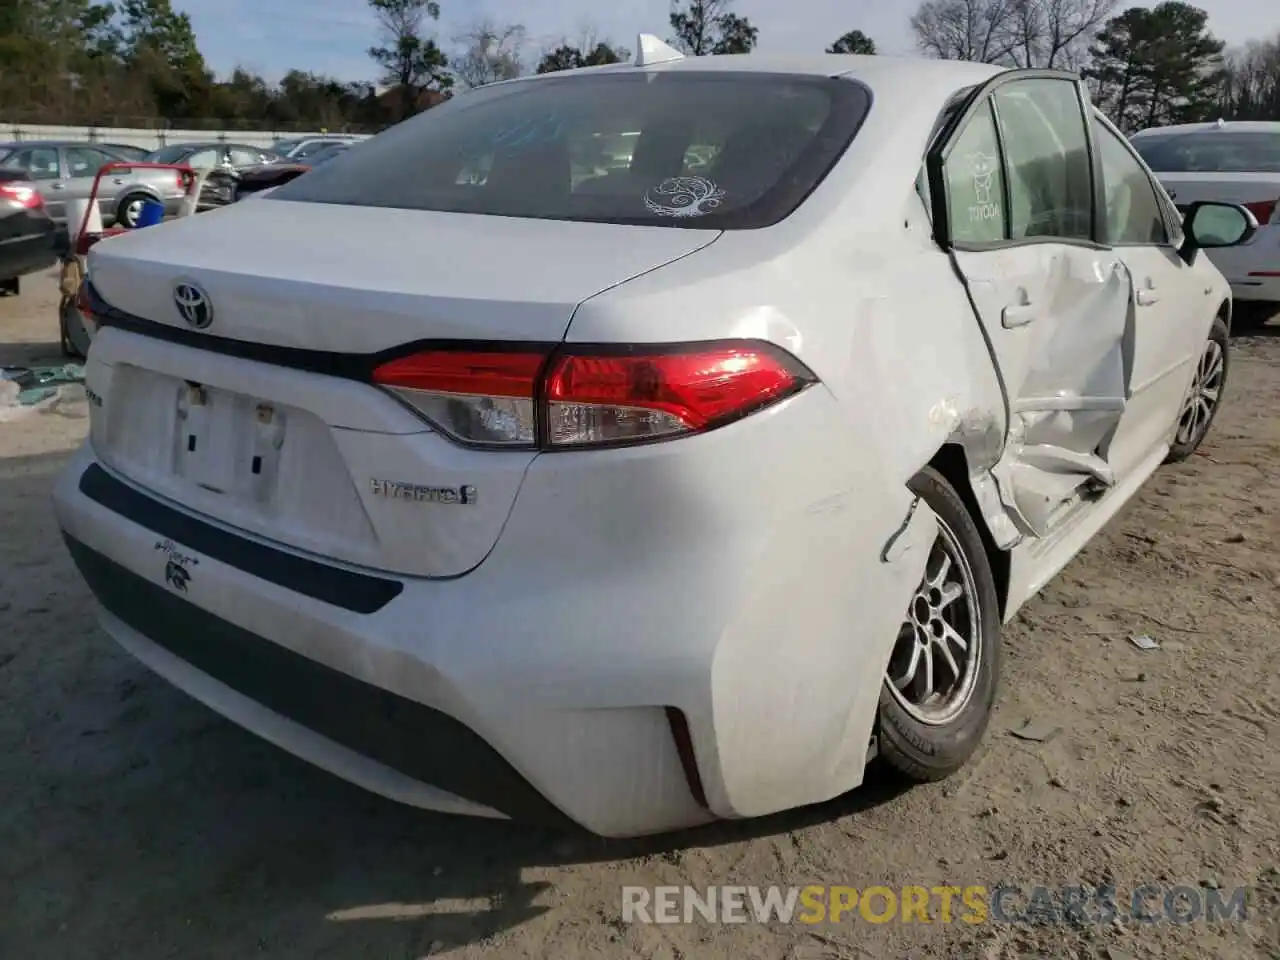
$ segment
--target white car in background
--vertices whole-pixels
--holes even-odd
[[[58,482],[55,507],[71,553],[100,603],[105,630],[152,669],[238,723],[349,780],[424,809],[571,823],[621,837],[767,813],[829,799],[858,785],[873,753],[915,781],[948,776],[974,752],[987,726],[1000,677],[1000,628],[1092,538],[1164,460],[1189,457],[1210,428],[1228,371],[1229,286],[1199,249],[1247,241],[1257,224],[1234,204],[1195,205],[1184,226],[1128,142],[1094,112],[1072,74],[888,57],[684,57],[645,35],[636,62],[497,83],[453,98],[261,198],[94,246],[83,301],[100,329],[87,364],[92,436]],[[627,166],[586,177],[573,164],[602,138],[639,131]]]
[[[1133,144],[1181,210],[1200,200],[1230,201],[1247,207],[1261,226],[1251,243],[1214,251],[1211,257],[1230,283],[1237,306],[1248,304],[1255,309],[1238,313],[1241,321],[1263,322],[1280,309],[1280,122],[1219,122],[1150,128],[1132,136]]]

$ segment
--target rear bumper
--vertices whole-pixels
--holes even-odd
[[[918,509],[904,533],[911,493],[880,476],[856,444],[832,445],[832,431],[849,429],[820,387],[736,425],[678,444],[541,459],[529,470],[506,528],[490,556],[470,574],[444,581],[394,577],[325,561],[239,533],[136,488],[101,464],[87,444],[55,486],[54,505],[72,554],[104,610],[103,627],[125,648],[213,709],[306,759],[380,793],[434,810],[577,824],[604,836],[629,836],[693,826],[711,819],[756,816],[831,798],[861,783],[884,665],[933,533],[931,513]],[[677,489],[691,481],[695,466],[716,497],[693,510]],[[908,545],[890,562],[881,552],[896,536]],[[168,570],[169,550],[178,550],[185,575]],[[743,443],[747,430],[773,442]]]
[[[1246,276],[1242,278],[1228,277],[1234,300],[1252,302],[1269,302],[1280,303],[1280,269],[1275,276]]]
[[[1230,284],[1233,299],[1241,301],[1263,301],[1280,303],[1280,225],[1263,225],[1251,242],[1243,246],[1210,251],[1210,258]]]
[[[0,280],[8,280],[52,267],[57,261],[57,254],[55,248],[56,231],[50,231],[0,245]]]
[[[138,657],[192,694],[256,727],[226,694],[235,694],[310,733],[311,759],[325,765],[326,753],[339,759],[332,747],[342,748],[405,777],[437,788],[427,804],[472,815],[504,816],[540,822],[563,823],[565,818],[472,731],[444,713],[364,682],[297,653],[202,610],[172,590],[138,575],[69,535],[65,537],[72,558],[106,614],[106,627]],[[185,675],[203,676],[221,687],[183,681]],[[396,779],[370,772],[371,787]],[[172,670],[174,658],[189,669]]]

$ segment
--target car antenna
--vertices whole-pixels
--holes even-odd
[[[640,67],[661,63],[670,62],[684,59],[685,54],[666,43],[657,36],[652,34],[642,33],[638,36],[633,66]]]

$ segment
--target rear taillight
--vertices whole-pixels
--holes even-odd
[[[792,395],[817,379],[797,359],[774,345],[757,341],[733,341],[675,346],[571,347],[551,351],[510,352],[443,349],[418,353],[380,365],[372,377],[453,439],[472,445],[556,449],[649,442],[712,430]]]
[[[1280,199],[1275,200],[1253,202],[1244,204],[1245,208],[1251,212],[1260,225],[1266,225],[1270,223],[1278,205],[1280,203]]]
[[[469,444],[530,447],[536,443],[535,394],[539,373],[547,359],[542,353],[443,350],[418,353],[382,364],[374,371],[373,382],[387,388],[419,412],[426,420],[454,439]]]
[[[39,209],[43,207],[43,200],[41,194],[32,186],[13,183],[0,184],[0,199],[6,200],[28,209]]]

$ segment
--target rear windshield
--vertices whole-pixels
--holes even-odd
[[[268,199],[535,218],[738,230],[766,226],[787,216],[816,186],[850,142],[870,108],[870,93],[850,80],[785,74],[697,72],[634,72],[548,78],[484,87],[457,97],[378,136],[274,192]]]
[[[1131,143],[1153,171],[1170,173],[1185,172],[1201,172],[1280,173],[1280,132],[1250,131],[1156,135],[1136,138]]]

